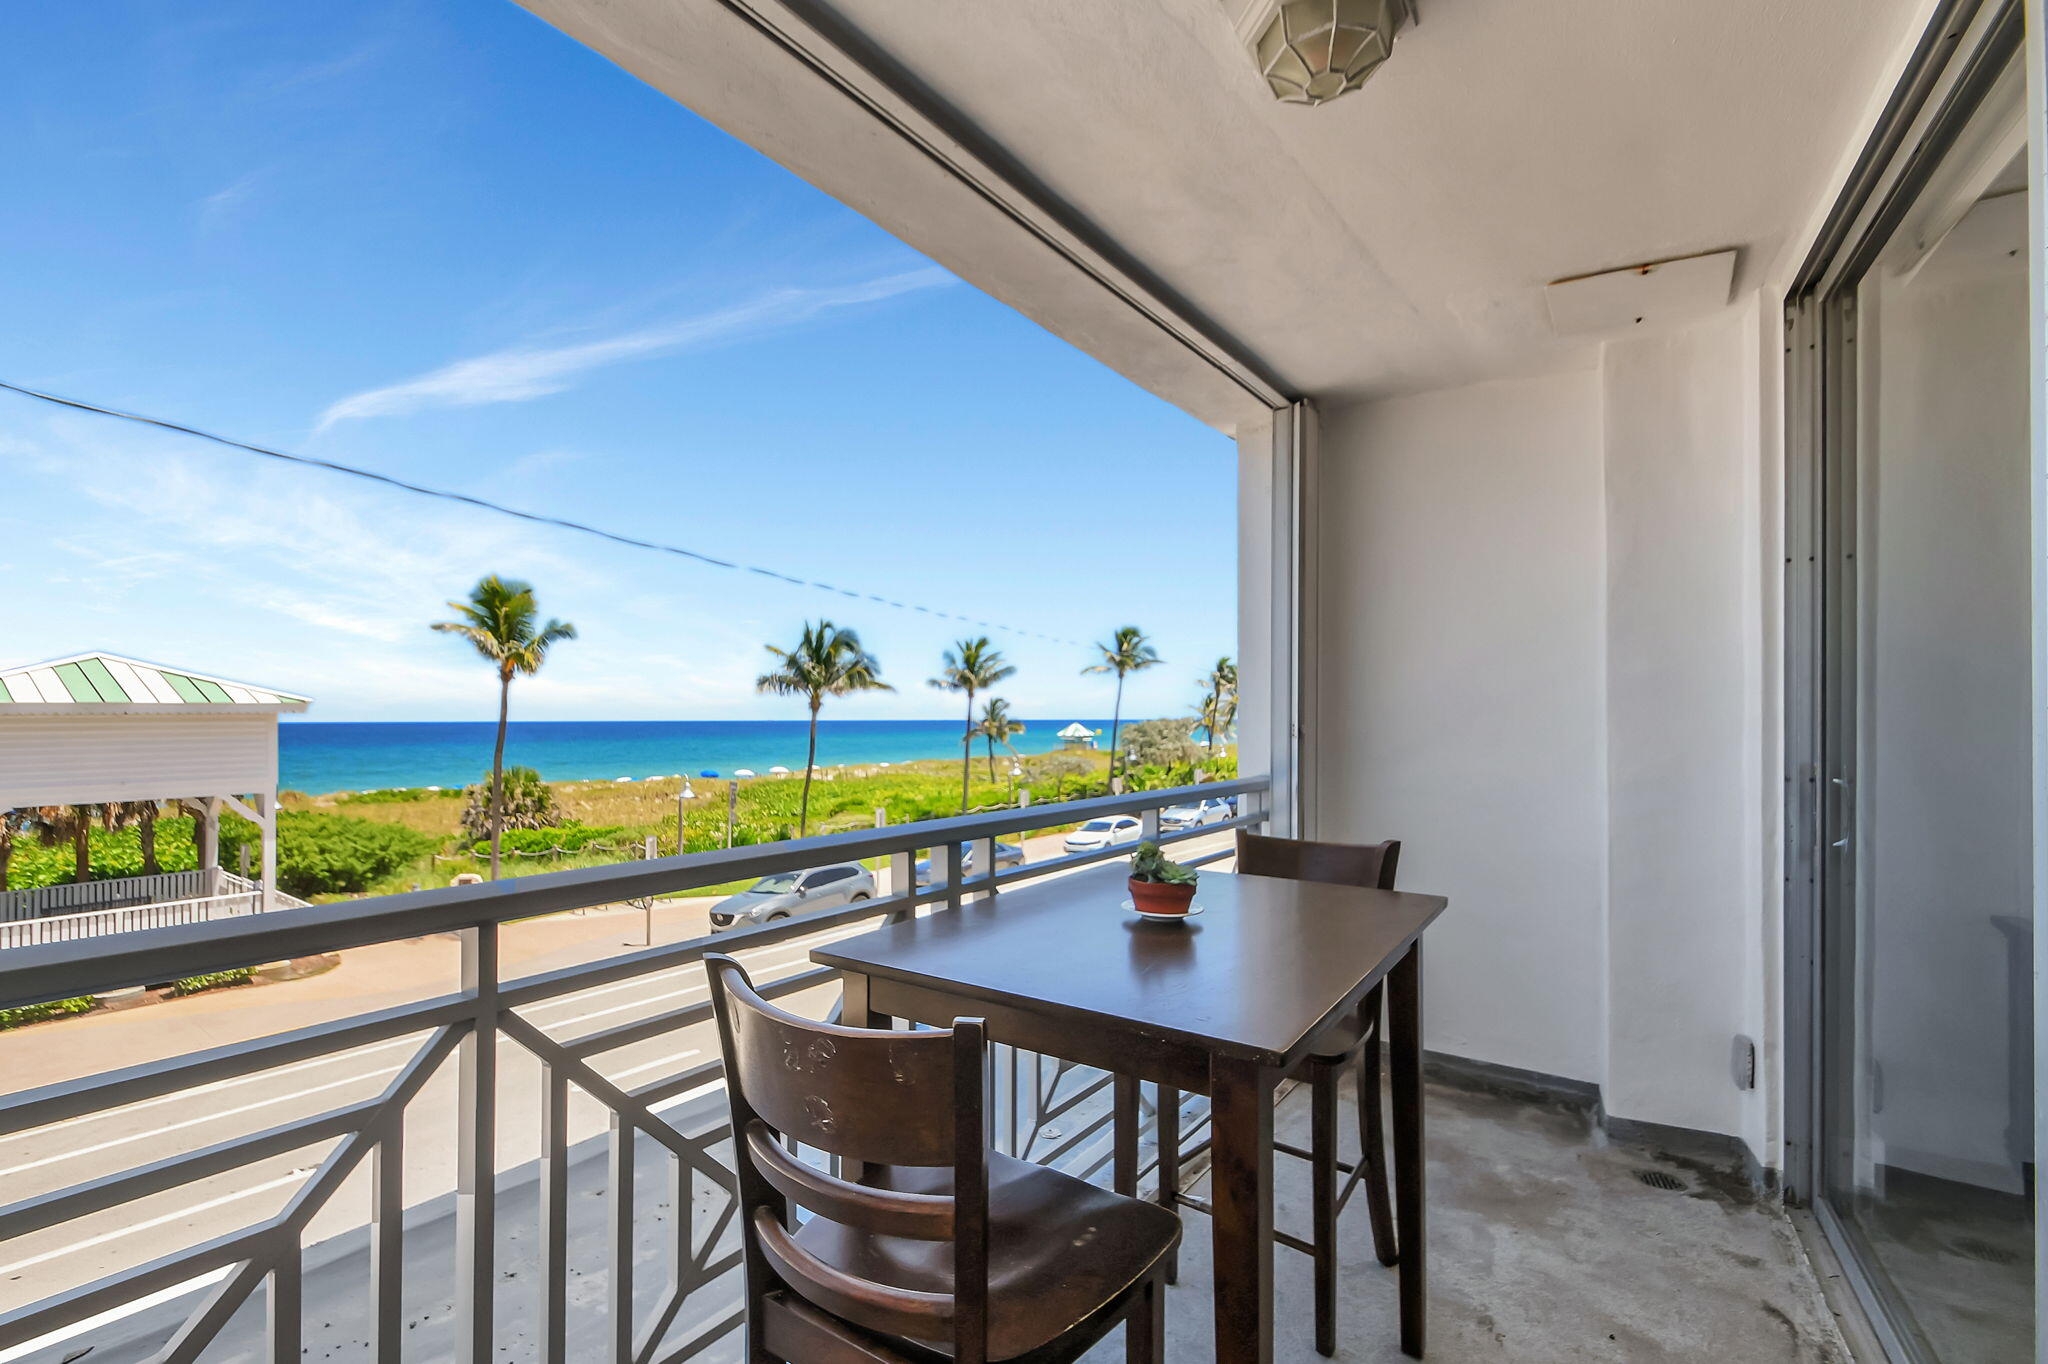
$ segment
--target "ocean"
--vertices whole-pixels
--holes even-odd
[[[805,752],[807,722],[799,721],[513,721],[508,727],[506,763],[535,768],[548,781],[730,773],[741,767],[765,774],[773,765],[801,770]],[[492,722],[341,723],[288,721],[280,725],[280,788],[316,794],[401,787],[460,786],[475,782],[489,770],[495,726]],[[823,720],[819,724],[818,761],[821,766],[958,758],[962,720]],[[1027,731],[1011,740],[1021,754],[1043,753],[1060,747],[1057,733],[1073,721],[1027,719]],[[1080,721],[1102,731],[1107,745],[1108,719]]]

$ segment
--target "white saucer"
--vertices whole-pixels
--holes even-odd
[[[1121,903],[1121,908],[1136,913],[1147,920],[1159,922],[1176,922],[1204,913],[1204,906],[1198,903],[1191,904],[1190,908],[1184,913],[1158,913],[1138,909],[1130,898],[1126,898]]]

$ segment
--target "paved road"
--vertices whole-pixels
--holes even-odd
[[[405,1037],[18,1134],[0,1143],[0,1201],[12,1202],[376,1096],[415,1052],[422,1039]],[[450,990],[458,947],[442,938],[359,950],[328,976],[180,1001],[22,1032],[0,1039],[0,1068],[9,1084],[39,1084],[226,1041],[264,1035]],[[326,1151],[324,1147],[299,1152],[0,1245],[0,1311],[257,1222],[279,1210]],[[690,965],[550,1000],[521,1012],[553,1037],[566,1039],[702,1001],[708,996],[701,966]],[[642,915],[621,909],[509,925],[503,932],[506,977],[612,956],[641,941]],[[447,1062],[407,1109],[407,1204],[426,1208],[453,1188],[457,1096],[454,1064]],[[515,1042],[500,1040],[499,1169],[519,1170],[539,1154],[539,1064]],[[706,1022],[600,1057],[599,1072],[628,1088],[699,1064],[717,1054],[716,1031]],[[740,954],[758,980],[776,980],[807,969],[809,951],[821,942],[866,931],[869,925],[856,925]],[[313,1221],[306,1240],[311,1246],[359,1231],[367,1217],[366,1181],[359,1174]],[[657,941],[681,941],[706,932],[709,899],[667,902],[656,910]],[[570,1140],[595,1139],[607,1129],[607,1109],[572,1088]],[[792,996],[790,1007],[817,1016],[829,1010],[839,993],[833,985]],[[1059,839],[1055,836],[1026,842],[1029,861],[1057,856]],[[1189,852],[1225,846],[1227,834],[1182,846]]]

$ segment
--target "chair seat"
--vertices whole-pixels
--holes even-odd
[[[1155,1203],[1125,1198],[1049,1168],[992,1152],[989,1159],[989,1357],[992,1361],[1017,1359],[1053,1340],[1134,1287],[1177,1245],[1181,1232],[1178,1216]],[[797,1243],[825,1263],[872,1282],[919,1292],[945,1294],[952,1292],[954,1248],[950,1242],[931,1242],[862,1232],[816,1217],[795,1233]],[[863,1182],[908,1193],[951,1194],[951,1168],[870,1167]],[[922,1342],[942,1354],[950,1351],[949,1340]]]

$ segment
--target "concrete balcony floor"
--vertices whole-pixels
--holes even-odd
[[[1427,1090],[1431,1220],[1428,1360],[1441,1364],[1475,1361],[1742,1361],[1746,1364],[1845,1362],[1850,1357],[1783,1209],[1755,1199],[1741,1174],[1607,1138],[1584,1112],[1434,1080]],[[1340,1218],[1339,1361],[1399,1361],[1395,1273],[1375,1261],[1362,1191]],[[1187,1210],[1180,1284],[1169,1291],[1168,1361],[1189,1364],[1212,1358],[1208,1218]],[[1278,1247],[1276,1361],[1314,1361],[1312,1269],[1306,1255]],[[1307,1163],[1282,1155],[1276,1173],[1278,1223],[1302,1236],[1309,1232]],[[1307,1147],[1308,1095],[1300,1089],[1283,1101],[1277,1129],[1286,1139]],[[1089,1364],[1121,1364],[1123,1343],[1114,1335],[1088,1354]],[[1651,1188],[1639,1175],[1659,1171],[1683,1183],[1682,1192]]]

